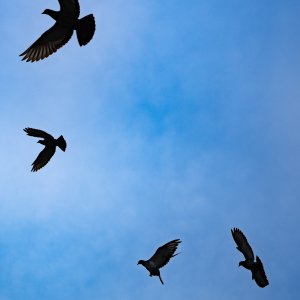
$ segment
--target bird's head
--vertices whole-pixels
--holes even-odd
[[[139,260],[137,264],[137,265],[141,264],[144,265],[145,261],[143,260]]]
[[[49,15],[51,17],[55,20],[57,20],[59,13],[60,12],[48,9],[46,9],[41,13],[44,14]]]
[[[43,145],[45,145],[45,141],[44,140],[40,140],[36,143],[39,143]]]
[[[244,261],[240,261],[239,263],[239,267],[242,266],[246,265],[245,264],[245,262]]]
[[[42,13],[43,14],[47,14],[47,15],[51,14],[51,11],[49,9],[45,9]]]

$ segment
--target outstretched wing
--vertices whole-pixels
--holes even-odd
[[[32,164],[32,172],[36,172],[37,171],[46,165],[50,160],[54,154],[55,152],[56,147],[54,146],[46,146],[39,154],[35,161]]]
[[[175,239],[158,248],[155,253],[150,259],[155,265],[158,268],[160,268],[166,265],[172,257],[176,256],[177,254],[174,255],[175,251],[176,251],[178,246],[181,242],[180,239]]]
[[[263,288],[269,284],[267,277],[265,273],[263,265],[261,261],[257,255],[256,258],[256,266],[252,272],[252,276],[255,281],[259,287]]]
[[[80,14],[80,8],[78,0],[58,0],[60,5],[61,11],[64,14],[70,15],[78,19],[78,18]]]
[[[55,52],[69,41],[72,36],[73,32],[72,28],[68,28],[61,25],[60,23],[56,22],[51,28],[41,35],[42,36],[30,46],[27,50],[23,52],[20,56],[25,56],[21,59],[27,62],[33,62],[38,61],[47,57]]]
[[[27,133],[27,135],[31,136],[36,137],[47,139],[53,139],[53,136],[44,131],[38,129],[30,128],[24,128],[26,129],[22,129]]]
[[[254,261],[254,256],[253,251],[246,238],[242,231],[237,228],[235,228],[232,230],[231,231],[233,238],[237,245],[237,249],[241,252],[242,252],[245,257],[246,260],[249,261]]]

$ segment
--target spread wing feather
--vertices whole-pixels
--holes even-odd
[[[175,251],[176,251],[178,246],[181,242],[180,239],[175,239],[158,248],[155,253],[150,259],[152,261],[153,261],[157,268],[160,268],[166,265],[172,257],[176,256],[177,254],[174,255]]]
[[[56,149],[56,147],[54,146],[46,146],[39,154],[34,162],[33,161],[32,168],[31,172],[35,172],[37,171],[46,165],[50,160],[54,154]]]
[[[47,139],[53,139],[53,136],[44,131],[38,129],[30,128],[25,128],[24,130],[27,134],[27,135],[31,136],[36,137]]]
[[[237,228],[235,228],[232,230],[231,231],[233,238],[237,245],[237,249],[242,253],[247,261],[254,261],[254,256],[253,251],[246,238],[242,231]]]
[[[71,15],[77,18],[79,17],[80,13],[80,6],[78,0],[58,0],[59,3],[61,8],[61,12],[65,14]]]
[[[256,257],[256,267],[252,272],[252,276],[255,281],[256,282],[258,286],[262,287],[262,288],[268,285],[269,283],[266,275],[264,269],[263,265],[261,261],[257,255]]]
[[[55,52],[69,41],[73,34],[73,30],[69,28],[62,26],[60,23],[56,22],[52,27],[40,36],[40,38],[35,41],[28,49],[23,52],[20,56],[24,56],[22,60],[26,60],[27,62],[31,61],[32,62],[38,61],[47,57]]]

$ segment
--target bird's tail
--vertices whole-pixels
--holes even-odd
[[[91,14],[88,15],[78,20],[78,23],[76,27],[76,32],[78,41],[80,46],[83,46],[90,42],[90,41],[93,37],[95,30],[96,27],[95,22],[94,16]]]
[[[65,151],[67,146],[66,142],[62,135],[56,140],[56,142],[58,147],[63,151]]]
[[[182,253],[183,252],[179,252],[179,253],[174,254],[170,257],[174,257]]]
[[[161,274],[158,275],[160,280],[163,285],[164,285],[164,283],[160,275]]]

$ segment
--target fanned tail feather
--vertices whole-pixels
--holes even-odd
[[[78,41],[80,46],[83,46],[89,43],[91,39],[92,39],[95,32],[95,28],[96,28],[94,16],[91,14],[90,14],[86,16],[80,19],[79,18],[78,24],[76,28],[76,32]]]
[[[63,151],[65,151],[67,146],[66,142],[62,135],[57,139],[57,146]]]

